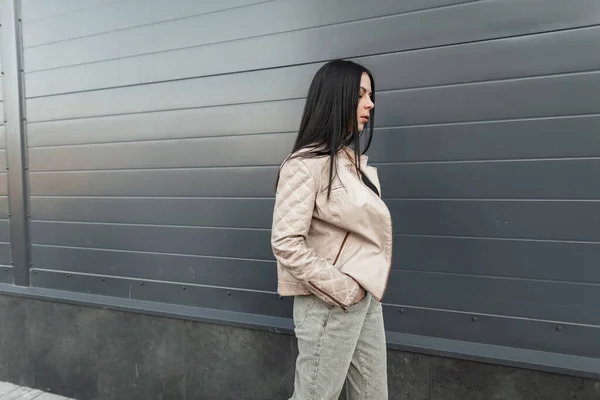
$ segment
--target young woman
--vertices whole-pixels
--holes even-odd
[[[367,69],[351,61],[337,60],[325,64],[316,74],[310,86],[297,138],[293,150],[281,166],[278,178],[272,230],[272,249],[277,261],[279,295],[295,296],[293,315],[299,350],[296,366],[294,400],[337,400],[346,381],[348,399],[364,399],[381,400],[388,398],[387,381],[386,343],[381,301],[388,283],[392,254],[392,223],[388,209],[383,201],[376,169],[367,165],[367,158],[361,150],[361,135],[368,122],[369,134],[364,151],[368,149],[373,133],[375,90],[373,77]]]

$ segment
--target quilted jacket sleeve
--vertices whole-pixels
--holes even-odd
[[[338,270],[333,264],[315,254],[314,250],[307,246],[306,237],[310,227],[313,215],[318,186],[311,172],[301,159],[292,158],[282,166],[278,183],[273,217],[272,236],[271,241],[273,252],[278,262],[296,279],[305,283],[311,292],[329,304],[340,306],[345,309],[354,303],[362,294],[362,289],[354,279]]]

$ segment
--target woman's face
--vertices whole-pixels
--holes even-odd
[[[363,72],[361,77],[360,88],[360,94],[357,111],[357,121],[359,133],[363,130],[369,119],[370,115],[370,110],[374,108],[374,104],[371,100],[371,96],[372,92],[371,83],[369,76]]]

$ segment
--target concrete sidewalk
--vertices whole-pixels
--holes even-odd
[[[69,400],[73,400],[64,397],[34,389],[23,387],[9,383],[4,382],[0,382],[0,400]]]

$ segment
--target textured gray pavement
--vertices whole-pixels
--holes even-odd
[[[70,400],[68,398],[49,393],[34,389],[23,387],[9,383],[5,382],[0,382],[0,400]]]

